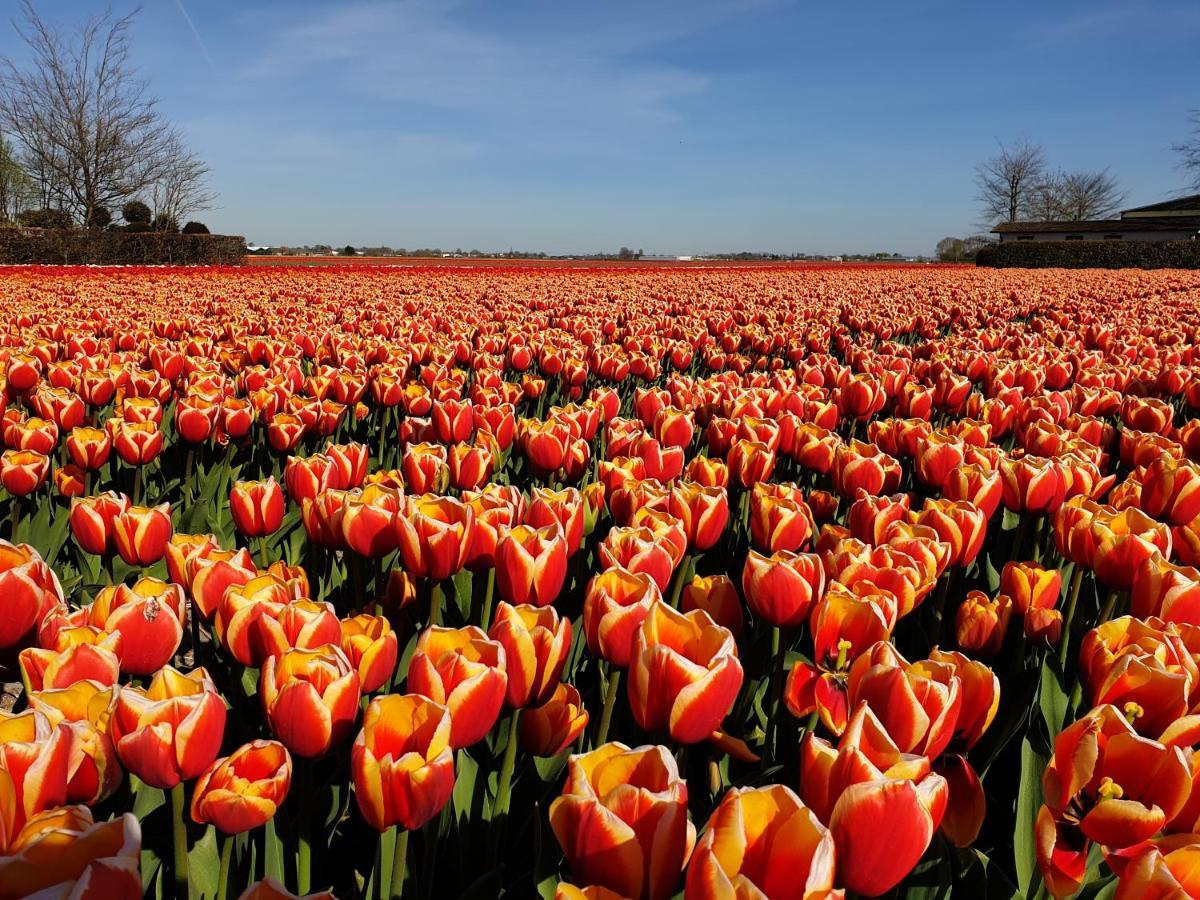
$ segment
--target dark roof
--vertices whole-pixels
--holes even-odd
[[[1179,216],[1144,219],[1131,219],[1029,222],[1008,222],[997,225],[991,232],[995,233],[1032,233],[1065,232],[1069,233],[1096,232],[1114,233],[1200,229],[1200,216]]]
[[[1191,211],[1200,209],[1200,194],[1196,194],[1158,203],[1122,211],[1123,216],[1133,213],[1153,212]]]

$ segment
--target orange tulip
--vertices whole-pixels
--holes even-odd
[[[117,688],[84,679],[67,688],[31,692],[29,696],[30,708],[45,717],[51,726],[65,725],[70,731],[70,755],[68,769],[67,801],[93,804],[110,796],[120,784],[123,775],[109,733],[109,721],[116,702]]]
[[[549,811],[550,825],[576,878],[585,883],[604,886],[621,896],[638,900],[665,900],[673,895],[695,839],[695,831],[688,817],[688,787],[680,776],[674,759],[665,747],[649,746],[633,749],[615,742],[569,759],[567,777],[561,795],[552,803]]]
[[[371,827],[381,832],[396,824],[410,830],[419,828],[438,814],[449,800],[454,786],[454,758],[450,743],[451,715],[447,708],[417,694],[379,696],[368,705],[362,728],[353,745],[351,763],[356,802],[363,816]]]
[[[736,898],[801,898],[833,896],[836,867],[835,841],[828,830],[788,787],[776,784],[760,788],[732,788],[724,794],[691,858],[688,869],[685,900],[732,900]]]
[[[247,482],[239,480],[233,484],[229,497],[230,509],[235,526],[240,533],[247,537],[261,537],[272,534],[280,528],[285,506],[282,489],[272,476],[264,481]]]
[[[867,584],[850,588],[834,582],[812,609],[810,624],[814,646],[814,661],[825,668],[834,669],[833,662],[845,654],[852,659],[876,642],[889,638],[897,617],[896,599],[894,595]],[[842,641],[849,642],[843,650]]]
[[[584,521],[584,510],[581,492],[575,488],[567,488],[560,491],[555,491],[545,488],[534,488],[531,500],[525,518],[525,524],[538,528],[556,524],[560,526],[565,537],[568,556],[573,556],[580,546],[582,541]]]
[[[508,675],[507,702],[513,708],[540,706],[549,700],[557,686],[571,646],[572,634],[571,619],[560,616],[553,607],[513,606],[502,601],[498,606],[488,636],[504,648],[506,670]]]
[[[567,542],[562,530],[556,523],[538,528],[527,525],[520,525],[510,529],[500,540],[495,550],[496,585],[503,600],[511,604],[530,604],[541,607],[553,603],[561,591],[566,577],[567,563]]]
[[[802,746],[801,799],[830,827],[838,852],[840,879],[848,890],[870,896],[885,893],[906,877],[923,855],[942,820],[948,799],[947,780],[932,772],[928,757],[902,753],[864,702],[856,708],[836,749],[820,738],[810,734]],[[878,840],[879,833],[892,836],[886,843]]]
[[[62,588],[55,573],[32,547],[0,540],[0,595],[3,599],[4,615],[0,616],[0,649],[14,646],[54,607],[64,602]]]
[[[848,679],[848,702],[852,709],[865,702],[901,752],[918,754],[932,759],[941,755],[954,735],[962,702],[961,683],[955,667],[949,663],[926,659],[911,665],[888,642],[881,642],[861,654],[850,667]]]
[[[634,717],[642,728],[650,732],[669,733],[673,740],[683,743],[696,743],[707,739],[719,726],[731,707],[742,684],[743,674],[733,634],[719,626],[704,612],[680,613],[664,603],[657,603],[636,632],[630,666],[629,697]]]
[[[998,653],[1006,635],[1012,612],[1012,601],[1007,595],[1001,594],[990,600],[982,591],[970,591],[957,609],[955,619],[955,636],[958,646],[975,654],[988,658]]]
[[[180,646],[187,618],[187,604],[181,587],[152,578],[140,578],[132,587],[122,584],[106,587],[98,593],[88,612],[92,624],[106,631],[120,634],[122,638],[120,658],[122,671],[136,675],[150,675],[169,662]]]
[[[1027,456],[1017,459],[1006,457],[999,462],[1004,505],[1011,511],[1035,514],[1052,514],[1063,504],[1066,491],[1066,477],[1061,462],[1052,458]]]
[[[1200,671],[1197,667],[1196,655],[1200,650],[1200,630],[1194,626],[1169,624],[1154,618],[1144,620],[1126,616],[1100,624],[1085,635],[1080,650],[1080,664],[1092,705],[1110,704],[1122,710],[1131,702],[1141,711],[1133,723],[1138,731],[1157,738],[1175,721],[1189,712],[1200,697]]]
[[[357,718],[360,688],[358,675],[340,648],[333,643],[312,650],[295,648],[267,658],[260,672],[259,691],[266,717],[274,733],[293,754],[303,757],[317,757],[323,755],[348,734]]]
[[[72,463],[87,471],[97,471],[108,460],[112,447],[112,441],[107,432],[102,429],[83,426],[79,426],[71,430],[66,439],[65,444]]]
[[[634,573],[620,567],[612,567],[595,576],[589,581],[585,593],[583,615],[583,625],[589,652],[604,659],[617,668],[629,667],[632,656],[636,633],[654,605],[662,602],[661,592],[655,582],[646,573]]]
[[[65,803],[68,799],[72,741],[71,731],[65,724],[51,725],[47,717],[34,709],[18,713],[0,713],[0,851],[4,840],[19,832],[24,824],[42,812]],[[0,892],[7,886],[0,882]]]
[[[223,551],[214,547],[189,556],[186,563],[186,582],[195,607],[204,618],[211,620],[218,608],[226,592],[230,587],[244,585],[256,577],[257,568],[247,549],[243,548],[236,551]],[[172,556],[172,545],[168,543],[168,563],[170,567]]]
[[[767,557],[751,549],[746,561],[742,576],[742,591],[750,608],[756,615],[775,627],[794,628],[806,621],[815,602],[820,599],[825,587],[825,571],[817,554],[801,554],[781,550]]]
[[[373,693],[381,688],[392,678],[397,666],[399,650],[397,637],[386,617],[363,613],[341,621],[341,648],[358,672],[361,690],[365,694]]]
[[[589,715],[576,687],[560,682],[552,696],[545,704],[525,710],[519,721],[519,740],[521,748],[537,756],[549,757],[558,756],[578,740],[589,722]]]
[[[1112,589],[1127,590],[1132,586],[1134,574],[1143,561],[1157,552],[1169,557],[1172,545],[1172,535],[1167,526],[1152,519],[1136,508],[1128,508],[1115,513],[1105,510],[1098,511],[1091,519],[1091,530],[1095,548],[1092,564],[1097,578]]]
[[[1152,555],[1142,562],[1135,573],[1131,587],[1131,613],[1140,618],[1155,616],[1166,621],[1200,626],[1200,570],[1189,566],[1177,566],[1170,563],[1160,555]]]
[[[168,665],[154,675],[147,688],[125,687],[120,691],[111,721],[111,734],[122,763],[127,769],[151,786],[167,789],[198,776],[212,763],[220,749],[226,721],[225,704],[205,669],[199,667],[186,675]]]
[[[138,900],[143,894],[140,872],[141,832],[139,823],[131,812],[96,824],[86,806],[71,806],[47,811],[29,820],[15,838],[6,856],[0,858],[0,898],[6,900],[29,897],[68,897],[74,900]]]
[[[147,566],[163,558],[172,530],[169,504],[165,503],[155,507],[130,506],[115,517],[113,525],[113,540],[118,553],[124,562],[132,566]]]
[[[6,450],[0,457],[0,485],[11,494],[20,497],[28,495],[39,489],[44,484],[50,469],[50,460],[48,456],[31,450]]]
[[[659,591],[666,591],[677,563],[675,549],[666,542],[656,539],[653,531],[649,527],[635,526],[617,526],[610,529],[598,548],[600,563],[604,569],[622,568],[632,573],[644,574],[652,579]]]
[[[456,750],[476,743],[488,733],[496,722],[504,703],[508,684],[507,659],[504,647],[475,626],[455,629],[430,626],[419,635],[408,669],[407,684],[410,691],[420,694],[449,709],[451,720],[450,744]]]
[[[120,668],[119,655],[122,648],[121,634],[109,634],[91,625],[73,624],[79,613],[67,619],[58,612],[51,612],[39,637],[52,645],[52,649],[28,647],[19,652],[18,661],[27,691],[68,687],[82,680],[92,680],[107,685],[115,684],[119,678]]]
[[[261,826],[272,819],[288,794],[292,776],[292,761],[286,748],[280,742],[259,739],[241,746],[228,756],[214,761],[200,776],[196,784],[191,804],[191,818],[199,824],[212,824],[225,834],[238,834]]]
[[[383,557],[398,547],[397,520],[403,514],[404,500],[402,492],[398,489],[369,484],[364,488],[351,491],[347,494],[341,509],[340,526],[346,546],[361,556],[373,559]]]
[[[755,547],[767,553],[773,553],[779,550],[797,551],[806,546],[815,529],[812,512],[804,501],[797,487],[784,485],[760,483],[754,485],[749,502],[751,536]]]
[[[1200,840],[1194,835],[1174,835],[1148,843],[1140,848],[1120,874],[1114,900],[1169,900],[1200,895]]]
[[[437,581],[443,581],[463,568],[471,544],[474,516],[471,507],[454,498],[425,494],[408,498],[405,510],[396,520],[399,551],[405,568],[413,575]]]
[[[1038,863],[1051,895],[1064,898],[1080,888],[1090,840],[1115,850],[1134,846],[1154,835],[1183,808],[1191,788],[1191,772],[1182,749],[1140,737],[1119,710],[1110,705],[1100,705],[1056,736],[1053,755],[1043,777],[1044,804],[1038,818],[1036,841]]]
[[[718,574],[710,576],[696,576],[683,588],[680,606],[681,611],[686,613],[700,608],[708,613],[717,624],[730,630],[736,637],[742,633],[744,620],[741,601],[734,583],[727,575]]]
[[[1005,564],[1001,573],[1000,592],[1012,599],[1017,614],[1024,616],[1032,609],[1050,609],[1056,606],[1060,597],[1062,581],[1061,571],[1054,569],[1047,569],[1034,562],[1009,561]]]

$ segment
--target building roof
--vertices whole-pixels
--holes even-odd
[[[1166,213],[1193,213],[1200,209],[1200,194],[1196,194],[1145,206],[1130,209],[1122,211],[1122,217],[1126,217],[1132,214],[1147,213],[1161,214]]]
[[[1065,232],[1072,233],[1095,232],[1118,233],[1128,232],[1189,230],[1193,229],[1200,230],[1200,215],[1142,219],[1133,219],[1027,222],[1006,222],[998,225],[991,231],[998,234]]]

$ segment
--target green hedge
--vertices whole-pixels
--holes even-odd
[[[1010,241],[985,247],[979,251],[976,260],[977,266],[1039,268],[1047,267],[1070,268],[1178,268],[1189,269],[1200,268],[1200,240],[1155,242],[1140,241]]]
[[[240,265],[246,251],[244,237],[220,235],[114,231],[87,229],[57,230],[11,227],[1,227],[0,232],[0,264],[108,264],[153,265],[165,264]]]

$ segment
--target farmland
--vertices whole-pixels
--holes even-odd
[[[1145,897],[1200,890],[1200,344],[1200,272],[853,266],[460,264],[2,270],[0,524],[0,896],[223,897],[323,894],[344,897],[707,898],[968,895]]]

